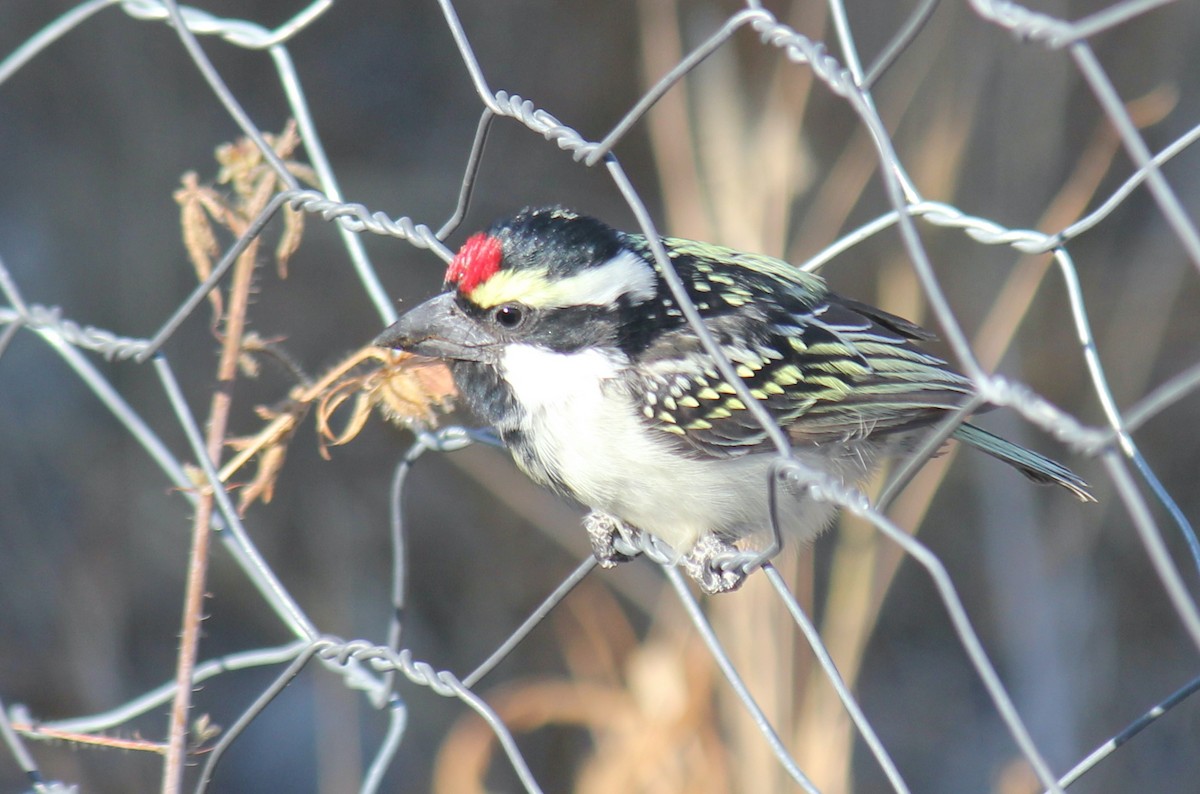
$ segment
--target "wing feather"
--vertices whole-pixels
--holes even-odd
[[[709,330],[727,355],[739,379],[797,444],[822,444],[907,431],[932,423],[965,400],[972,390],[969,380],[950,369],[944,361],[916,347],[915,343],[932,338],[932,334],[905,319],[829,292],[823,280],[781,261],[699,243],[668,239],[666,248]],[[675,438],[683,448],[699,456],[729,458],[764,448],[768,444],[765,432],[729,384],[721,378],[716,365],[666,297],[658,317],[675,317],[672,325],[648,337],[647,345],[636,352],[628,387],[647,424]]]

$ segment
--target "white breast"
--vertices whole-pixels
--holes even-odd
[[[501,362],[503,375],[528,413],[523,427],[539,466],[556,475],[582,504],[608,512],[664,540],[678,551],[687,551],[701,534],[717,532],[736,537],[768,529],[766,492],[771,455],[751,455],[735,460],[692,459],[680,455],[664,432],[657,437],[642,424],[631,400],[613,386],[625,363],[619,353],[590,350],[565,355],[530,345],[509,345]],[[791,533],[809,537],[825,526],[832,511],[808,500],[783,499]]]

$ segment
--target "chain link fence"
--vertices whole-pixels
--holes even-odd
[[[4,6],[0,58],[0,506],[0,788],[42,791],[997,791],[1194,791],[1196,776],[1200,548],[1193,529],[1200,450],[1200,237],[1196,230],[1200,11],[1188,3],[814,2],[450,3],[214,2],[202,8],[148,0],[97,0],[59,8],[19,0]],[[453,403],[444,373],[363,346],[408,303],[437,291],[444,263],[465,234],[524,205],[562,203],[624,226],[767,252],[823,274],[837,289],[938,330],[945,354],[976,382],[989,427],[1068,462],[1091,482],[1100,502],[1084,505],[937,442],[860,492],[818,483],[843,516],[812,548],[787,550],[735,592],[703,600],[655,548],[613,571],[595,571],[576,509],[536,489]]]

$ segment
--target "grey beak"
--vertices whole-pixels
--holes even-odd
[[[445,292],[409,310],[374,340],[376,346],[397,349],[429,357],[473,361],[486,361],[494,357],[494,347],[497,340],[474,319],[465,314],[455,301],[455,292]]]

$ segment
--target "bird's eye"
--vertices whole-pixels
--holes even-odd
[[[526,316],[526,311],[521,305],[514,303],[506,303],[493,310],[492,316],[495,322],[500,326],[508,330],[515,330],[525,322]]]

